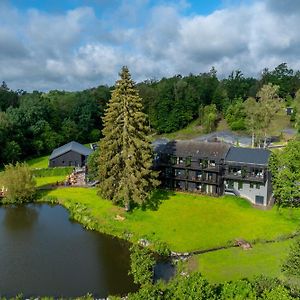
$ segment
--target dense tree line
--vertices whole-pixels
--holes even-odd
[[[240,70],[233,71],[227,78],[219,79],[216,71],[213,67],[209,72],[196,75],[192,74],[185,76],[178,75],[160,80],[150,80],[137,84],[139,94],[143,100],[144,112],[149,116],[148,123],[156,133],[166,133],[175,131],[182,128],[194,119],[199,119],[199,125],[203,126],[203,131],[208,132],[214,130],[217,121],[221,115],[226,119],[228,124],[232,130],[247,130],[249,134],[259,132],[263,138],[264,128],[253,128],[253,121],[245,116],[252,114],[251,110],[259,104],[260,92],[263,86],[270,84],[276,88],[276,96],[282,100],[282,106],[292,106],[294,110],[291,120],[300,128],[300,91],[300,72],[291,69],[284,63],[271,70],[265,69],[259,78],[245,77]],[[51,91],[47,93],[36,92],[28,93],[22,90],[14,91],[10,90],[4,82],[0,87],[0,164],[12,162],[36,155],[47,154],[55,147],[71,140],[76,140],[82,143],[99,140],[102,128],[102,117],[113,88],[103,86],[79,92]]]
[[[107,103],[110,97],[110,88],[104,86],[79,92],[52,91],[48,93],[43,93],[35,91],[31,93],[21,92],[16,92],[8,89],[7,85],[3,84],[0,90],[0,143],[1,147],[0,156],[0,163],[16,162],[25,158],[49,153],[56,147],[72,140],[74,140],[84,143],[98,140],[101,134],[102,124],[101,118]]]
[[[149,117],[151,126],[159,133],[165,133],[175,131],[185,126],[192,120],[200,117],[200,123],[209,124],[214,123],[206,119],[209,114],[202,114],[205,107],[209,105],[215,105],[217,112],[225,117],[229,125],[232,130],[243,130],[248,129],[245,119],[246,113],[244,103],[249,97],[257,101],[260,97],[259,92],[264,85],[272,84],[272,86],[278,87],[277,96],[285,101],[285,106],[294,106],[297,92],[300,88],[300,72],[288,68],[287,64],[283,63],[278,66],[273,70],[264,69],[260,78],[245,77],[240,70],[232,72],[226,79],[219,80],[216,71],[213,67],[208,73],[203,73],[196,75],[191,74],[184,77],[178,75],[171,78],[164,78],[158,81],[152,80],[138,84],[140,94],[144,101],[145,110]],[[205,131],[212,126],[203,126]]]

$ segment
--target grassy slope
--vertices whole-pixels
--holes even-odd
[[[175,132],[162,134],[160,135],[155,136],[154,139],[160,138],[177,139],[190,139],[198,136],[203,135],[203,130],[201,126],[199,126],[199,121],[198,119],[193,121],[188,125],[186,127]]]
[[[155,138],[159,138],[178,139],[180,140],[185,139],[190,139],[204,134],[202,127],[198,125],[200,120],[194,120],[188,125],[184,128],[175,132],[155,136]],[[282,108],[275,116],[269,127],[267,131],[268,135],[273,136],[279,136],[282,130],[291,126],[290,117],[286,115],[284,108]],[[225,119],[222,118],[219,122],[217,126],[216,131],[230,130],[227,123]],[[247,131],[241,131],[237,132],[243,135],[248,135]]]
[[[294,210],[292,215],[286,210],[282,210],[280,214],[275,208],[268,211],[264,211],[252,208],[246,201],[236,197],[230,196],[226,196],[218,198],[179,193],[172,195],[168,199],[163,202],[157,211],[146,210],[148,211],[136,210],[129,214],[125,214],[123,209],[114,206],[108,201],[100,199],[96,194],[96,189],[72,188],[49,191],[48,195],[57,197],[62,203],[67,199],[71,201],[87,204],[90,208],[91,213],[97,218],[99,222],[121,236],[125,231],[133,233],[133,239],[143,238],[144,237],[152,241],[159,240],[167,242],[171,249],[175,251],[189,251],[199,249],[205,249],[213,247],[225,245],[236,238],[243,238],[251,241],[257,239],[270,239],[293,232],[297,229],[300,218],[300,210]],[[118,221],[114,220],[116,214],[125,215],[126,219],[123,221]]]
[[[49,155],[45,155],[47,156],[44,156],[36,158],[26,161],[26,162],[30,167],[30,168],[34,169],[41,168],[48,168],[49,159]]]
[[[192,259],[197,261],[197,270],[201,272],[210,282],[221,282],[240,279],[245,277],[250,278],[261,274],[273,277],[282,277],[281,266],[289,250],[292,240],[287,240],[287,241],[265,244],[258,244],[253,247],[253,249],[245,251],[240,248],[234,248],[207,253],[193,257]]]

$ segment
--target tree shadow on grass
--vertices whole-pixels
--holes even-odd
[[[161,205],[163,201],[167,200],[172,196],[174,195],[174,191],[162,189],[158,189],[154,191],[148,201],[141,207],[143,211],[144,210],[149,209],[154,211],[158,210],[159,206]]]

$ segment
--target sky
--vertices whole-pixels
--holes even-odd
[[[220,78],[227,77],[231,71],[239,69],[246,76],[259,77],[264,68],[271,69],[284,62],[294,69],[300,69],[300,0],[200,0],[73,0],[0,0],[0,81],[5,81],[11,89],[35,90],[46,91],[54,89],[63,90],[82,90],[103,84],[112,85],[118,78],[118,73],[123,65],[128,66],[136,83],[148,79],[158,79],[178,74],[187,75],[191,73],[196,74],[207,72],[214,66]]]

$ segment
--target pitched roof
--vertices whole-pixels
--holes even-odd
[[[225,161],[226,162],[232,162],[250,164],[262,165],[266,166],[268,165],[268,161],[271,153],[269,150],[260,148],[247,148],[235,147],[231,147],[226,156]]]
[[[184,140],[174,140],[176,141],[171,141],[166,144],[162,144],[155,148],[157,152],[166,153],[184,157],[191,156],[197,158],[209,158],[213,159],[214,158],[218,160],[224,159],[230,147],[228,144],[220,142],[204,142]]]
[[[93,152],[92,150],[77,142],[73,141],[71,142],[53,150],[52,154],[50,156],[50,160],[62,155],[70,151],[73,151],[79,153],[79,154],[87,156]]]

